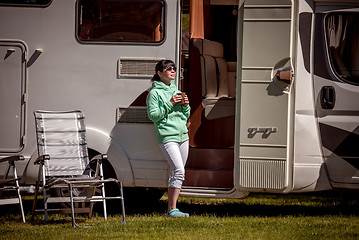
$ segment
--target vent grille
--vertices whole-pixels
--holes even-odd
[[[245,188],[266,189],[284,189],[286,186],[286,161],[270,160],[241,159],[240,160],[240,185]]]
[[[120,59],[119,62],[119,68],[118,66],[119,72],[119,77],[142,77],[151,78],[154,74],[155,70],[155,66],[159,60],[157,59],[142,60],[140,59]]]
[[[128,123],[154,123],[148,118],[147,114],[147,110],[146,107],[132,107],[124,108],[126,107],[121,107],[118,110],[117,122]]]

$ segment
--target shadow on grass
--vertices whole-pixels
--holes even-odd
[[[287,205],[273,205],[253,204],[249,205],[244,203],[227,203],[214,206],[213,205],[181,204],[179,206],[182,210],[188,212],[192,215],[202,215],[204,214],[217,216],[221,217],[230,216],[234,216],[238,217],[245,216],[265,216],[269,217],[284,216],[354,216],[359,216],[358,206],[346,206],[342,205],[332,206],[309,206]]]
[[[278,195],[272,194],[263,194],[253,193],[248,198],[235,200],[231,199],[224,199],[211,201],[207,199],[193,198],[180,198],[177,205],[181,210],[189,213],[193,216],[198,215],[216,216],[220,217],[233,216],[237,217],[246,216],[266,216],[270,217],[285,216],[359,216],[359,193],[353,192],[322,192],[320,193]],[[140,215],[164,215],[167,208],[167,203],[166,198],[162,198],[160,201],[146,205],[146,200],[134,202],[125,202],[127,216]],[[7,221],[20,221],[20,217],[18,205],[9,205],[0,207],[1,214],[0,219],[2,222]],[[120,212],[119,202],[108,201],[108,215],[117,217]],[[71,222],[71,217],[66,215],[65,217],[54,218],[50,218],[48,224],[59,224]],[[27,199],[23,201],[26,216],[29,221],[32,208],[32,200]],[[102,204],[95,204],[95,210],[97,215],[102,218]],[[38,215],[34,224],[44,224],[43,215]],[[78,219],[79,223],[86,221],[86,217]]]
[[[210,215],[222,217],[227,216],[268,216],[272,217],[279,216],[333,216],[338,215],[343,216],[359,216],[359,193],[353,192],[323,192],[319,193],[297,194],[282,195],[276,194],[252,193],[248,198],[235,200],[231,199],[224,199],[216,201],[209,201],[205,199],[195,198],[180,198],[177,207],[182,211],[190,213],[190,215]],[[167,208],[167,203],[164,199],[147,206],[143,203],[126,204],[126,214],[130,215],[137,214],[141,215],[148,214],[164,214]]]

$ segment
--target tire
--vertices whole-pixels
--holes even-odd
[[[166,191],[166,189],[143,187],[128,187],[123,189],[124,195],[125,208],[127,205],[134,206],[141,204],[149,206],[158,203],[158,202]],[[120,195],[120,190],[117,184],[112,182],[105,184],[105,190],[106,196],[116,196]],[[113,178],[117,179],[116,174],[112,166],[109,161],[105,160],[103,163],[103,168],[104,178]],[[121,212],[121,205],[118,200],[106,200],[107,208],[107,213],[117,213]],[[50,189],[50,196],[55,197],[67,197],[70,195],[67,189],[58,188],[60,189]],[[92,193],[89,188],[85,189],[77,188],[79,189],[74,189],[74,196],[84,196],[91,195]],[[90,165],[92,172],[96,166],[95,162],[90,160],[92,159],[100,153],[91,149],[89,149],[89,153]],[[94,207],[95,211],[102,211],[102,204],[95,204]],[[59,207],[70,207],[70,203],[59,203]]]

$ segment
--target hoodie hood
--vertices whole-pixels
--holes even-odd
[[[161,81],[154,81],[152,84],[152,89],[157,89],[172,93],[178,91],[176,86],[172,83],[169,84],[171,85],[167,85]]]

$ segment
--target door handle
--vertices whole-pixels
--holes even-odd
[[[335,88],[332,86],[323,86],[320,92],[320,97],[321,107],[324,109],[333,109],[335,105],[336,96],[335,92]]]

